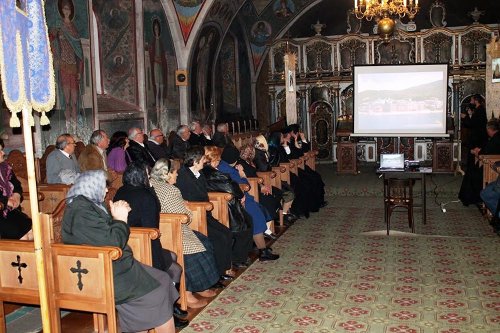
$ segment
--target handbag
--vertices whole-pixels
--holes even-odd
[[[244,208],[239,200],[233,198],[229,204],[229,227],[232,232],[238,232],[245,231],[253,227],[253,223],[252,218]]]

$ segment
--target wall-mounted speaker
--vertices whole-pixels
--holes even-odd
[[[175,81],[177,86],[187,86],[188,82],[187,77],[187,70],[176,70],[175,73]]]

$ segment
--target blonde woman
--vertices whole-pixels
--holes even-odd
[[[207,304],[206,300],[199,300],[193,294],[194,292],[203,297],[213,297],[216,293],[208,288],[215,285],[219,280],[219,276],[216,265],[212,245],[209,239],[201,233],[191,230],[188,225],[191,221],[192,217],[192,213],[186,206],[179,190],[175,185],[177,178],[177,170],[172,167],[168,159],[161,159],[156,162],[150,174],[150,183],[156,193],[161,205],[161,213],[168,213],[187,214],[189,217],[188,223],[182,225],[184,259],[185,265],[186,285],[188,302],[188,306],[192,308],[200,308]]]

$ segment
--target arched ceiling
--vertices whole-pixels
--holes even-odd
[[[353,9],[353,0],[324,0],[319,3],[310,9],[299,18],[289,30],[290,37],[294,38],[307,37],[314,35],[311,25],[318,20],[326,25],[322,33],[324,35],[338,35],[347,33],[347,25],[346,23],[347,11]],[[475,7],[484,12],[478,22],[488,24],[495,24],[500,23],[500,0],[449,0],[444,2],[446,9],[446,19],[448,27],[455,26],[463,26],[470,25],[474,21],[468,13],[474,10]],[[420,0],[419,4],[421,8],[415,19],[418,30],[431,28],[429,17],[429,9],[434,0]],[[362,32],[370,32],[373,26],[373,22],[367,22],[365,19],[362,23]],[[407,22],[406,17],[402,22]]]

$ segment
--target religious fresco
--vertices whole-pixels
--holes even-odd
[[[56,137],[60,134],[66,132],[73,134],[79,137],[88,138],[93,130],[93,110],[90,39],[89,41],[89,18],[88,3],[83,1],[61,0],[46,0],[45,11],[53,58],[56,87],[56,102],[52,111],[48,113],[50,125],[44,127],[42,134],[42,145],[54,144]]]
[[[148,129],[159,128],[165,133],[176,128],[180,121],[178,88],[176,87],[174,78],[177,67],[177,62],[171,34],[165,14],[162,6],[160,0],[143,0],[144,26],[145,77],[146,93],[146,104],[148,115]]]
[[[230,113],[236,112],[238,107],[237,100],[238,96],[237,83],[237,50],[237,46],[233,36],[231,34],[227,34],[222,44],[218,59],[220,66],[222,81],[222,105],[224,110]]]
[[[264,1],[254,0],[244,4],[239,15],[245,27],[249,41],[254,73],[258,70],[262,61],[262,57],[268,49],[267,44],[276,37],[284,26],[289,22],[308,4],[314,0],[278,0]]]
[[[188,41],[190,34],[200,11],[206,0],[172,0],[174,6],[181,30],[185,44]]]
[[[107,1],[97,0],[93,0],[93,9],[97,19],[99,35],[99,44],[100,66],[99,71],[100,71],[104,92],[118,99],[131,105],[138,105],[137,77],[136,58],[136,50],[134,10],[134,1],[130,0],[111,0]]]
[[[191,109],[192,113],[191,115],[193,119],[198,119],[204,122],[209,119],[215,118],[214,111],[211,106],[212,102],[213,80],[213,65],[215,53],[220,40],[220,33],[214,26],[207,26],[201,31],[197,40],[194,44],[195,48],[193,52],[191,70]]]

